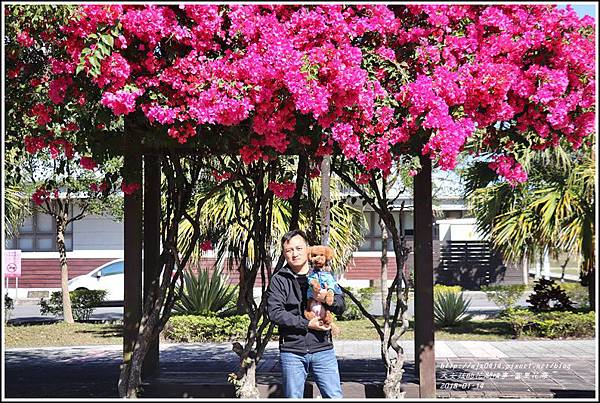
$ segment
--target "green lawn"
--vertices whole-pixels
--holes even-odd
[[[5,348],[15,348],[88,345],[117,344],[122,344],[122,324],[102,324],[76,323],[72,325],[60,322],[52,324],[30,325],[15,326],[11,325],[5,326]],[[512,332],[509,324],[501,320],[492,318],[484,320],[476,320],[454,328],[437,330],[436,335],[436,340],[506,340],[512,338]],[[375,340],[379,339],[372,323],[365,319],[352,321],[337,321],[342,333],[336,339],[343,340]],[[407,340],[413,338],[413,333],[410,329],[403,335],[402,339]],[[160,342],[169,342],[164,340]]]
[[[50,324],[26,325],[11,325],[5,326],[5,348],[15,348],[63,346],[93,345],[112,344],[122,344],[122,324],[103,324],[81,323],[69,324],[62,322]]]
[[[473,320],[457,326],[450,328],[437,329],[435,333],[436,340],[483,340],[487,341],[496,340],[507,340],[513,338],[513,332],[510,324],[504,320],[493,318],[489,318],[484,320]],[[362,320],[348,321],[338,321],[337,323],[341,331],[337,339],[342,340],[378,340],[379,338],[373,324],[367,319]],[[413,326],[412,320],[409,325],[409,328],[402,337],[403,340],[410,340],[414,339]]]

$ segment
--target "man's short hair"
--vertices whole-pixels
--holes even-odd
[[[308,238],[305,232],[299,229],[295,229],[288,232],[284,235],[283,236],[281,240],[281,246],[283,250],[283,248],[285,243],[289,241],[292,238],[297,235],[300,235],[308,246],[308,242],[309,244]]]

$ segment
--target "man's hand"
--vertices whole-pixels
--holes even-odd
[[[322,324],[319,317],[314,317],[314,318],[310,320],[308,324],[308,328],[312,330],[325,331],[331,330],[330,326],[326,326]]]

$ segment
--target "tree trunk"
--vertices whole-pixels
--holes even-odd
[[[549,252],[548,247],[545,247],[544,249],[542,261],[542,274],[544,279],[550,280],[551,278],[550,261],[549,256]]]
[[[566,267],[570,259],[570,254],[566,259],[564,263],[561,266],[561,274],[560,281],[561,283],[565,281],[564,280],[566,272]]]
[[[56,216],[57,232],[57,247],[59,252],[59,256],[61,271],[61,286],[63,310],[63,318],[64,322],[72,324],[74,323],[74,321],[70,296],[68,288],[68,266],[66,254],[65,239],[65,230],[67,219],[66,213],[61,212]]]
[[[386,399],[403,399],[406,392],[402,391],[401,392],[402,378],[404,372],[403,368],[404,360],[397,360],[394,364],[388,367],[387,374],[383,387],[383,391]]]
[[[362,312],[373,324],[379,335],[381,354],[387,373],[386,380],[384,384],[384,392],[387,398],[403,398],[405,394],[401,391],[404,359],[404,353],[398,341],[408,328],[409,322],[407,317],[408,307],[408,290],[405,278],[404,266],[408,256],[409,250],[406,246],[401,219],[397,226],[389,207],[386,191],[387,186],[384,178],[383,190],[380,190],[376,179],[372,178],[369,183],[372,190],[375,194],[375,198],[370,197],[341,169],[333,163],[333,172],[337,173],[341,178],[369,203],[378,214],[385,227],[388,239],[391,235],[395,258],[396,270],[394,280],[388,290],[383,302],[383,326],[365,309],[357,298],[347,290],[341,287],[345,294],[349,296]],[[382,252],[382,267],[387,257],[387,247],[383,247]],[[392,296],[396,304],[393,315],[390,310]],[[390,346],[397,355],[392,358],[389,350]],[[400,209],[400,217],[404,207],[404,201]],[[387,269],[385,278],[387,284]]]
[[[534,278],[535,280],[539,280],[541,276],[542,270],[543,259],[543,255],[540,253],[538,253],[538,258],[536,262]]]
[[[596,310],[595,295],[596,280],[595,279],[595,269],[593,266],[588,272],[587,277],[588,275],[588,293],[589,305],[591,309],[595,311]]]
[[[321,245],[329,245],[330,221],[330,183],[331,161],[331,156],[324,156],[321,166],[321,186],[322,184],[321,193]]]
[[[400,329],[396,328],[393,334],[385,329],[382,347],[386,364],[387,374],[383,390],[387,399],[403,399],[406,393],[401,391],[404,360],[404,353],[398,341],[408,327],[408,320],[406,316],[408,310],[407,299],[409,290],[404,288],[407,284],[404,277],[404,266],[407,256],[408,251],[405,246],[403,237],[401,240],[399,233],[392,216],[391,212],[384,206],[381,219],[389,230],[392,237],[393,246],[396,258],[396,271],[395,284],[396,308],[392,319],[399,320],[400,324]],[[396,357],[390,359],[389,354],[389,346],[396,352]]]
[[[382,312],[386,312],[388,311],[386,298],[387,294],[387,281],[388,259],[387,255],[388,247],[388,233],[384,221],[380,219],[380,225],[382,233],[382,245],[381,268],[381,276],[380,291],[382,302]]]
[[[245,358],[243,366],[241,369],[239,378],[235,381],[236,389],[236,394],[239,398],[244,399],[259,399],[260,397],[259,391],[256,384],[256,370],[257,364],[255,360],[251,358]]]
[[[118,388],[120,397],[137,398],[141,381],[141,373],[144,359],[154,338],[157,337],[161,330],[160,321],[160,312],[162,304],[157,304],[147,303],[147,306],[152,305],[152,312],[144,312],[136,341],[136,344],[130,359],[125,361],[122,365],[118,384]]]
[[[529,258],[527,253],[525,253],[522,259],[522,270],[523,280],[523,284],[527,286],[528,285],[529,271]]]
[[[244,314],[248,312],[250,307],[248,306],[247,299],[248,288],[251,287],[253,288],[254,282],[248,285],[247,277],[248,275],[247,270],[244,266],[239,268],[239,273],[238,290],[236,306],[238,315]]]

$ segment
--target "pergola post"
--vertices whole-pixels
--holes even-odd
[[[142,257],[141,253],[142,247],[142,190],[140,189],[132,194],[124,195],[124,278],[123,355],[125,365],[131,360],[142,312]],[[135,134],[125,131],[128,135],[125,142],[124,167],[128,183],[142,183],[142,159],[139,142],[134,140]]]
[[[158,155],[144,154],[144,184],[143,225],[143,300],[145,304],[152,288],[157,289],[158,285],[160,253],[160,202],[161,198],[160,191],[161,173],[160,160]],[[153,375],[159,369],[159,337],[152,341],[143,363],[142,370],[142,378]]]
[[[429,156],[421,156],[421,170],[414,179],[414,282],[415,350],[415,359],[416,371],[419,381],[419,394],[421,398],[436,398],[436,382],[434,344],[433,278],[432,205],[432,196],[431,161]]]

